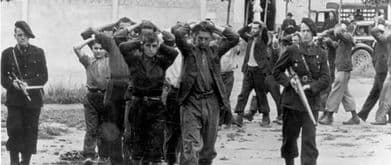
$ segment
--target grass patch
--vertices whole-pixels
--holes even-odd
[[[45,87],[45,93],[43,97],[43,100],[44,104],[78,104],[82,103],[84,98],[85,98],[87,91],[86,87],[83,85],[75,85],[72,87],[66,86],[62,84],[52,84]],[[4,89],[2,89],[1,96],[1,103],[4,104],[6,99],[6,93]]]

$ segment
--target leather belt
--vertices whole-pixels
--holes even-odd
[[[161,97],[157,96],[141,96],[143,97],[137,96],[132,96],[132,100],[136,100],[151,101],[161,101]]]
[[[215,96],[214,90],[210,90],[212,91],[202,92],[204,93],[199,93],[195,92],[194,95],[195,98],[199,100],[200,99],[205,99],[209,98],[213,96]]]

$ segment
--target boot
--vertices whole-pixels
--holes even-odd
[[[13,165],[19,165],[19,152],[11,151],[10,152],[10,164]]]
[[[344,125],[356,125],[360,124],[360,120],[356,112],[354,111],[350,112],[352,113],[352,117],[347,121],[343,122]]]
[[[243,118],[249,120],[247,121],[252,121],[256,112],[255,113],[251,111],[250,112],[246,112],[243,116]]]
[[[280,125],[282,124],[282,116],[280,115],[278,116],[277,116],[275,120],[272,122]]]
[[[23,165],[29,165],[31,158],[32,154],[30,153],[22,153],[22,160],[20,164]]]
[[[327,115],[327,111],[323,111],[323,112],[320,118],[319,119],[319,120],[323,120]]]
[[[132,164],[135,165],[142,165],[142,161],[140,160],[132,160]]]
[[[270,118],[268,114],[264,113],[263,115],[262,122],[260,124],[261,127],[269,127],[270,125]]]
[[[319,120],[319,123],[325,125],[331,125],[333,122],[333,113],[331,112],[326,112],[325,111],[326,115],[322,120]]]
[[[285,165],[294,165],[294,159],[292,158],[285,158]]]
[[[242,127],[243,125],[243,114],[242,113],[238,113],[235,118],[234,124],[238,126],[238,127]]]
[[[384,121],[377,121],[369,123],[372,125],[385,125],[388,123],[386,121],[382,122]]]

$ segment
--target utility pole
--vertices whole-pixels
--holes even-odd
[[[25,22],[29,22],[30,16],[29,14],[30,10],[29,12],[30,8],[30,0],[23,0],[22,3],[22,20],[27,21]]]
[[[311,0],[308,0],[308,18],[312,17],[311,16]]]
[[[388,0],[388,4],[387,15],[387,19],[390,20],[391,20],[391,0]]]
[[[119,0],[112,0],[112,13],[111,22],[113,22],[117,20],[118,19],[119,9]]]
[[[253,3],[253,14],[254,12],[253,19],[253,23],[254,21],[258,21],[260,22],[261,20],[260,15],[261,17],[260,13],[263,12],[263,11],[260,5],[260,0],[254,0]]]

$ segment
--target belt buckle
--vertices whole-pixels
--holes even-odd
[[[308,81],[309,80],[307,75],[303,76],[302,79],[303,83],[307,83]]]

